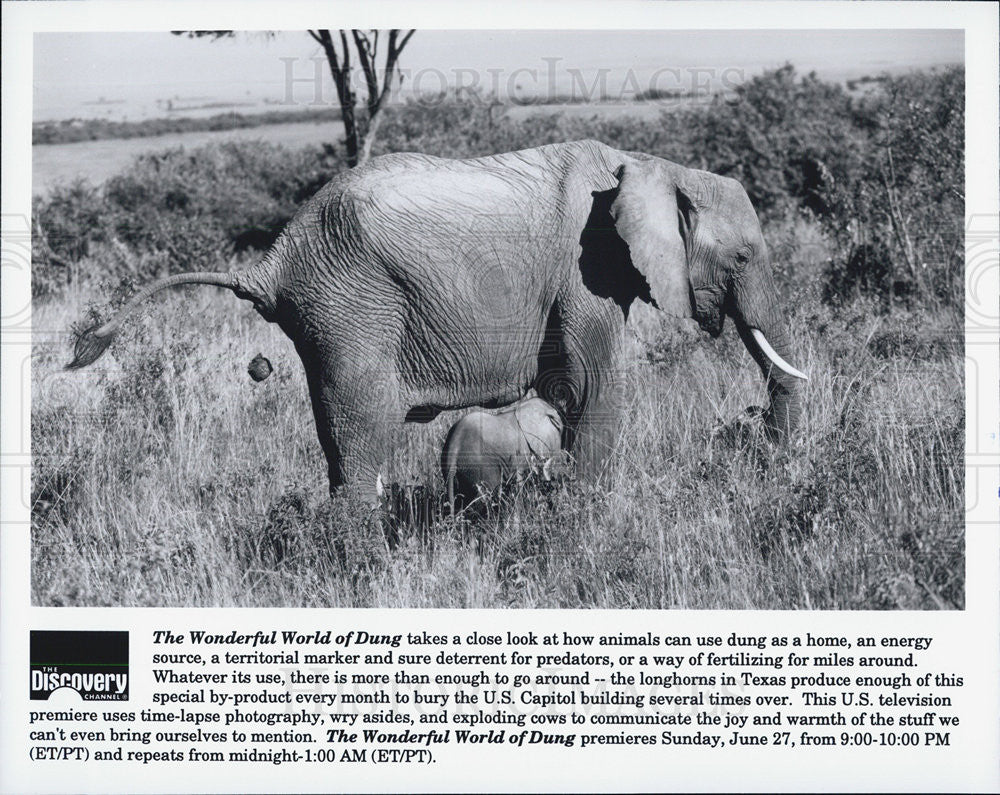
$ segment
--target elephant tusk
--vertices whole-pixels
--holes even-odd
[[[790,365],[773,349],[762,332],[756,328],[750,328],[750,332],[760,349],[775,366],[787,374],[796,378],[803,380],[808,380],[808,376]]]

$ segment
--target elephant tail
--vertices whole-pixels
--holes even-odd
[[[211,272],[193,272],[169,276],[149,284],[129,299],[110,321],[102,325],[94,326],[82,332],[77,339],[74,350],[74,357],[65,369],[78,369],[88,366],[98,359],[110,345],[122,322],[136,307],[153,294],[168,287],[184,284],[207,284],[231,289],[240,297],[248,297],[241,288],[236,274]]]

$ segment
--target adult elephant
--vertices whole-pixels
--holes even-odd
[[[468,160],[451,160],[417,154],[391,154],[337,176],[302,207],[258,264],[237,273],[181,273],[146,286],[107,324],[87,330],[77,342],[72,368],[90,364],[106,349],[124,316],[155,291],[181,283],[220,285],[251,301],[266,320],[278,323],[294,343],[305,368],[319,438],[328,462],[331,493],[344,485],[361,499],[374,500],[380,468],[403,421],[428,421],[442,410],[473,406],[496,407],[514,403],[533,388],[566,417],[565,443],[588,468],[599,466],[613,438],[619,355],[629,308],[639,298],[676,317],[694,317],[704,329],[718,336],[726,314],[733,318],[741,338],[765,375],[770,401],[764,422],[775,439],[793,431],[801,413],[800,373],[789,364],[790,342],[757,217],[739,182],[639,153],[623,152],[594,141],[581,141]]]

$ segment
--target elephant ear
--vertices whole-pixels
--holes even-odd
[[[618,235],[627,243],[633,266],[643,274],[650,288],[650,295],[659,308],[672,316],[689,318],[693,315],[686,243],[694,222],[693,204],[683,192],[675,176],[663,164],[652,160],[627,163],[619,168],[616,176],[619,181],[618,195],[610,209]]]

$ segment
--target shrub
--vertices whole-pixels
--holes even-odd
[[[32,204],[32,297],[37,298],[59,293],[72,281],[75,264],[89,254],[94,243],[108,238],[107,226],[108,208],[100,190],[81,180],[57,187],[47,198],[34,197]]]
[[[813,73],[798,79],[793,66],[787,65],[754,77],[737,88],[733,99],[717,95],[707,109],[695,109],[683,115],[688,137],[696,143],[701,167],[740,180],[759,213],[764,218],[782,214],[793,206],[805,207],[820,216],[834,214],[838,208],[829,188],[857,172],[863,135],[851,124],[851,97],[838,85],[822,81]]]
[[[113,215],[112,232],[122,241],[140,251],[166,250],[182,264],[177,270],[201,269],[230,253],[234,244],[253,230],[264,232],[263,242],[271,242],[307,195],[306,188],[314,185],[325,166],[315,149],[290,152],[274,145],[226,143],[204,147],[188,152],[182,148],[139,156],[128,171],[106,182],[104,194]]]
[[[120,122],[104,119],[72,119],[55,122],[40,122],[32,125],[32,144],[60,144],[92,140],[121,139],[200,131],[216,131],[249,128],[270,124],[311,121],[338,121],[341,116],[340,110],[333,108],[304,109],[273,111],[248,115],[232,112],[216,114],[206,118],[196,117],[162,118]]]
[[[187,150],[182,147],[140,155],[128,169],[98,188],[79,182],[56,188],[49,197],[34,200],[33,295],[37,297],[58,293],[72,280],[75,266],[86,257],[97,257],[90,275],[119,277],[127,274],[143,281],[169,272],[218,268],[236,249],[268,247],[301,203],[341,167],[339,162],[311,148],[296,151],[258,142],[228,142]]]
[[[910,305],[916,301],[942,306],[961,306],[964,294],[963,273],[964,209],[964,73],[959,67],[933,73],[920,73],[882,80],[883,90],[866,97],[854,107],[854,123],[869,134],[862,164],[857,173],[836,188],[841,217],[826,219],[829,231],[840,242],[842,256],[831,264],[828,297],[835,300],[859,291],[879,293],[888,304],[896,298]]]

